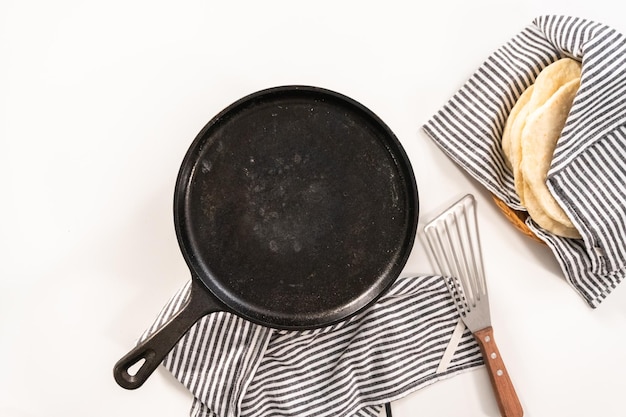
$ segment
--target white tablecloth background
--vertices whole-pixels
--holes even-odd
[[[413,5],[398,1],[236,2],[182,1],[45,2],[8,0],[0,4],[0,211],[0,357],[0,415],[9,417],[64,416],[187,416],[192,397],[165,369],[160,369],[137,391],[125,391],[113,382],[112,367],[151,322],[163,304],[190,276],[176,242],[172,217],[173,189],[179,165],[191,141],[208,120],[236,99],[260,89],[285,84],[309,84],[332,89],[356,99],[379,115],[400,138],[412,162],[419,188],[422,224],[468,191],[476,196],[496,337],[527,416],[623,416],[623,374],[626,369],[626,289],[618,288],[596,311],[591,309],[564,283],[557,263],[547,249],[516,232],[501,216],[484,190],[447,159],[419,128],[454,93],[490,53],[541,14],[563,14],[589,18],[626,32],[621,6],[613,1],[438,1]],[[479,369],[434,385],[393,403],[394,416],[498,416],[485,369]],[[416,245],[404,274],[432,272],[423,248]]]

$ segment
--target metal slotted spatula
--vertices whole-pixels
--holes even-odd
[[[443,276],[463,321],[476,338],[484,358],[501,415],[507,417],[516,417],[523,416],[523,410],[494,339],[490,316],[489,303],[476,218],[475,198],[471,195],[467,195],[438,216],[424,227],[424,232],[433,259]]]

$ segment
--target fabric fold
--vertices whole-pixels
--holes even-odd
[[[189,330],[162,363],[195,397],[189,414],[194,417],[343,416],[366,417],[378,416],[383,405],[435,382],[482,365],[483,361],[480,350],[469,330],[463,332],[445,370],[438,372],[438,367],[460,319],[442,276],[426,275],[400,278],[374,305],[344,321],[322,328],[299,331],[275,330],[256,325],[229,313],[213,313],[204,317]],[[143,337],[147,336],[174,315],[183,304],[189,292],[188,283],[168,302],[155,322]]]
[[[599,23],[571,16],[540,16],[486,59],[465,84],[423,127],[426,134],[455,162],[489,191],[513,209],[524,210],[515,191],[512,173],[506,165],[501,148],[501,138],[507,116],[522,92],[532,84],[541,70],[558,59],[568,57],[582,62],[581,84],[556,147],[546,184],[556,200],[582,235],[582,239],[566,239],[547,233],[529,218],[526,223],[550,248],[556,257],[568,283],[592,307],[597,307],[626,276],[626,151],[626,38],[615,30]]]

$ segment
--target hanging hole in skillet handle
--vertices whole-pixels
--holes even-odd
[[[140,387],[163,361],[167,355],[188,330],[201,318],[207,314],[219,311],[224,311],[225,307],[205,289],[199,279],[193,278],[192,281],[190,294],[185,304],[179,312],[153,334],[140,343],[117,362],[114,367],[114,377],[118,385],[126,389],[135,389]]]
[[[135,389],[141,386],[154,371],[160,362],[155,360],[156,353],[150,349],[139,351],[134,350],[130,352],[117,362],[114,369],[114,375],[117,383],[122,387],[128,389]]]
[[[145,362],[145,358],[142,358],[139,360],[134,364],[129,367],[127,371],[128,373],[131,377],[136,375],[139,370],[143,365]]]

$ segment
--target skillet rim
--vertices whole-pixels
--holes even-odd
[[[242,97],[226,107],[211,119],[200,131],[190,145],[184,157],[179,170],[174,191],[174,221],[177,240],[182,254],[194,280],[198,280],[208,296],[219,304],[226,311],[240,316],[254,323],[276,329],[297,330],[312,329],[334,324],[350,317],[365,309],[376,302],[395,282],[404,268],[415,244],[419,213],[419,198],[417,185],[412,166],[404,148],[389,126],[368,108],[350,97],[326,88],[304,85],[284,85],[260,90]],[[386,141],[384,145],[394,160],[397,170],[403,174],[401,183],[407,193],[407,222],[409,227],[405,234],[405,239],[401,242],[397,261],[374,296],[364,303],[357,305],[350,305],[340,311],[329,314],[330,318],[314,322],[299,322],[295,320],[284,322],[273,321],[239,303],[233,302],[222,294],[219,287],[222,281],[208,274],[196,258],[193,242],[189,238],[184,226],[186,221],[186,192],[191,181],[198,156],[212,129],[230,114],[251,102],[267,96],[298,92],[303,94],[324,95],[339,101],[364,115],[384,132]],[[367,294],[370,289],[376,286],[376,281],[360,294]]]

